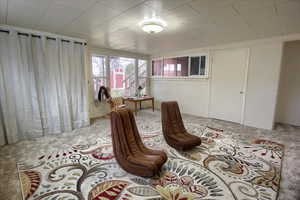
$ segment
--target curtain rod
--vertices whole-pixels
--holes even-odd
[[[33,37],[37,38],[41,38],[41,36],[39,35],[28,33],[26,33],[18,32],[18,35],[26,36],[30,36],[31,35]],[[88,45],[87,44],[86,42],[82,42],[74,41],[75,45],[76,44]],[[3,32],[8,34],[11,32],[8,30],[4,30],[0,29],[0,32]],[[56,38],[52,37],[46,36],[46,39],[51,40],[56,40]],[[64,42],[68,42],[69,44],[70,40],[68,40],[62,39],[61,41]]]

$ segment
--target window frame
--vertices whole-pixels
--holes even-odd
[[[151,61],[151,65],[150,70],[151,68],[150,76],[151,78],[156,79],[205,79],[209,78],[210,72],[210,56],[209,52],[204,52],[200,53],[187,54],[172,56],[160,57],[154,58],[149,61]],[[164,76],[163,72],[165,71],[163,69],[162,71],[162,75],[151,75],[153,74],[153,70],[152,61],[158,60],[162,60],[162,67],[164,67],[164,59],[173,58],[178,58],[180,57],[188,57],[188,76]],[[205,74],[203,75],[192,75],[190,74],[191,70],[191,57],[195,57],[197,56],[201,57],[202,56],[206,56],[205,65]],[[177,75],[177,72],[176,73]]]
[[[163,69],[163,61],[164,57],[158,57],[160,58],[151,59],[150,62],[151,60],[150,74],[151,76],[149,77],[164,77],[163,74],[164,70]],[[152,61],[156,61],[157,60],[162,60],[162,64],[161,69],[162,67],[161,74],[163,75],[152,75],[153,73],[153,68]]]
[[[209,59],[210,61],[209,53],[198,53],[194,54],[190,54],[189,57],[189,77],[196,78],[208,78],[209,76],[209,72],[210,64]],[[205,74],[203,75],[192,75],[190,74],[191,66],[191,57],[202,57],[200,56],[204,56],[206,57],[205,62]],[[200,68],[199,71],[200,73]]]
[[[177,58],[179,57],[163,57],[162,62],[162,76],[165,77],[177,77],[177,66],[175,66],[174,64],[174,68],[175,76],[164,76],[165,70],[165,61],[164,63],[165,59],[171,59],[176,58],[176,62],[177,62]],[[169,68],[169,66],[172,64],[166,64],[168,67]],[[170,71],[168,68],[167,72],[171,72]],[[177,63],[175,64],[177,65]]]
[[[98,54],[93,53],[92,55],[91,53],[90,59],[91,75],[91,84],[93,93],[93,97],[95,101],[95,97],[99,95],[97,94],[95,94],[94,81],[94,79],[101,79],[99,80],[103,79],[104,83],[104,85],[106,88],[109,83],[107,67],[107,57],[106,55]],[[104,76],[95,76],[93,72],[93,57],[103,57],[104,59],[104,65],[105,71]]]
[[[107,57],[106,55],[96,54],[91,54],[90,58],[91,66],[91,72],[93,79],[94,77],[99,78],[103,78],[107,79],[107,74],[108,76],[106,62]],[[94,76],[93,71],[93,57],[104,57],[104,64],[105,72],[105,76]]]
[[[137,74],[136,73],[137,81],[136,88],[137,88],[141,85],[140,82],[141,79],[145,79],[146,81],[145,85],[146,89],[146,91],[145,89],[147,95],[149,92],[149,70],[150,72],[149,67],[149,62],[150,62],[148,58],[148,60],[146,59],[141,59],[137,58],[136,60],[137,64],[136,68]],[[139,61],[141,60],[146,61],[146,76],[140,76],[139,73]],[[152,66],[152,62],[151,60],[151,64]]]
[[[134,68],[135,72],[134,74],[136,78],[138,72],[137,70],[136,61],[139,59],[135,57],[121,56],[123,55],[118,56],[114,55],[106,55],[109,59],[108,67],[109,71],[108,73],[109,79],[110,80],[111,80],[110,74],[111,70],[111,58],[114,57],[118,57],[119,59],[123,58],[128,59],[132,59],[134,62]],[[123,82],[122,87],[122,88],[114,88],[113,90],[119,91],[122,90],[126,90],[126,82]],[[112,82],[110,81],[109,80],[108,86],[110,89],[110,90],[112,90],[112,85],[110,83]],[[137,81],[135,78],[135,87],[134,87],[136,91],[137,85]],[[116,87],[117,82],[116,81],[114,78],[114,84],[113,82],[114,87]],[[123,96],[112,96],[112,98],[118,98]],[[125,74],[125,71],[121,72],[124,74]],[[120,73],[119,71],[118,73]],[[109,91],[111,92],[111,93],[113,92]]]
[[[95,96],[94,82],[94,78],[104,79],[105,87],[109,87],[111,90],[112,85],[111,84],[110,71],[111,69],[111,57],[115,57],[132,59],[134,60],[135,70],[135,76],[136,78],[134,87],[136,91],[139,85],[139,79],[145,79],[146,81],[146,90],[148,93],[149,87],[149,80],[150,76],[149,71],[151,71],[149,68],[149,62],[151,62],[150,59],[144,58],[126,56],[122,55],[108,54],[94,53],[90,53],[89,55],[90,65],[89,63],[90,71],[90,76],[89,80],[91,86],[90,86],[93,92],[93,96]],[[94,76],[93,69],[93,57],[104,57],[105,76]],[[147,61],[146,62],[146,75],[144,76],[139,76],[139,60]],[[120,89],[125,89],[125,83],[124,83],[122,88],[117,88]],[[121,96],[115,96],[117,97],[112,97],[114,98],[123,97]],[[117,83],[112,83],[112,84],[116,84]]]
[[[145,59],[137,59],[137,77],[140,78],[149,78],[149,72],[148,65],[149,61]],[[146,61],[146,76],[140,76],[139,73],[139,62],[140,60],[145,61]]]

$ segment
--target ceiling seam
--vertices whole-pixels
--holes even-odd
[[[6,9],[5,20],[5,24],[8,24],[8,2],[10,1],[6,0]]]
[[[52,6],[53,0],[50,0],[48,5],[44,11],[41,17],[40,18],[40,19],[38,23],[39,24],[35,26],[35,27],[37,30],[39,26],[40,27],[42,21],[45,17],[47,13],[47,12],[50,8],[51,4]]]
[[[193,7],[190,3],[187,3],[188,8],[189,7],[194,11],[201,17],[202,17],[200,11],[199,11]],[[211,19],[210,19],[212,23],[212,24],[217,25],[216,21]]]
[[[149,0],[145,0],[140,3],[138,3],[138,4],[123,11],[119,14],[109,19],[105,20],[104,21],[104,22],[98,25],[96,25],[98,26],[94,28],[98,28],[105,24],[105,23],[114,19],[120,16],[130,10],[136,8],[141,5],[148,1]]]
[[[194,0],[190,0],[181,4],[179,4],[173,8],[166,9],[167,12],[173,10],[174,10],[186,5],[190,5],[190,3]],[[149,5],[151,8],[155,9],[153,6]]]
[[[283,32],[284,28],[284,27],[282,23],[280,22],[279,17],[280,17],[278,12],[278,8],[276,4],[276,3],[273,4],[273,8],[276,18],[278,19],[275,21],[278,21],[278,25],[280,26],[281,30],[280,31],[281,35],[284,35],[284,30]]]
[[[135,8],[144,3],[149,0],[145,0],[140,3],[138,3],[138,4],[123,11],[119,14],[107,20],[104,20],[104,22],[100,24],[95,26],[95,28],[101,27],[104,24],[108,21],[109,21],[121,15],[129,10],[133,8]],[[99,3],[103,3],[102,4],[104,3],[100,1],[100,0],[98,1],[97,1],[93,4],[90,6],[85,10],[77,17],[72,20],[70,20],[72,21],[66,24],[66,25],[69,24],[71,24],[78,19],[85,13],[93,6]],[[109,6],[104,5],[107,7]],[[65,27],[67,26],[62,26]]]
[[[259,33],[255,30],[256,29],[252,27],[249,23],[242,15],[239,11],[234,5],[233,3],[231,6],[234,11],[244,22],[248,27],[249,28],[258,36],[259,36]]]
[[[99,28],[109,21],[110,21],[118,17],[132,9],[136,8],[141,5],[147,2],[148,1],[150,0],[145,0],[143,1],[142,2],[137,4],[137,5],[131,7],[123,11],[119,14],[107,20],[104,20],[104,22],[100,24],[96,27],[94,28]],[[123,29],[128,29],[126,28],[121,28],[115,31],[111,32],[111,34],[115,32]],[[156,38],[148,35],[148,37],[152,38],[150,39],[154,39]],[[152,11],[153,9],[152,5],[151,7],[150,5],[151,9]]]
[[[67,23],[62,26],[63,27],[65,27],[69,24],[71,24],[78,19],[84,14],[88,11],[87,10],[91,9],[93,6],[101,2],[100,0],[99,0],[97,1],[96,1],[89,6],[81,12],[78,16],[73,18],[70,22]],[[59,30],[64,29],[62,28]]]

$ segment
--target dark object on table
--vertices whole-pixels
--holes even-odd
[[[111,111],[121,108],[123,108],[127,106],[124,104],[122,104],[122,98],[112,98],[109,92],[109,88],[104,86],[101,86],[99,90],[98,97],[98,99],[100,102],[105,99],[103,98],[105,97],[107,103],[111,105],[110,106]]]
[[[142,92],[143,89],[142,86],[140,86],[136,89],[138,89],[137,97],[142,97],[143,96],[141,92]]]
[[[184,126],[179,108],[179,107],[176,101],[172,101],[168,102],[162,102],[161,107],[162,126],[163,130],[163,134],[166,141],[169,145],[178,150],[185,150],[190,149],[201,144],[201,140],[199,137],[189,134],[186,130]]]
[[[106,86],[101,86],[99,89],[98,96],[98,100],[101,102],[103,99],[104,96],[106,99],[110,99],[111,97],[108,91],[108,88],[104,87]]]
[[[140,86],[139,85],[138,90],[142,90],[143,88],[144,87]]]
[[[124,108],[111,112],[111,127],[113,146],[114,153],[117,161],[120,166],[126,171],[130,173],[138,176],[149,177],[153,176],[159,172],[162,166],[167,160],[167,155],[162,151],[152,150],[144,146],[138,131],[133,114],[128,108]]]

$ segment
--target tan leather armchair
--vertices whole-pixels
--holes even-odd
[[[111,127],[113,146],[114,153],[117,161],[122,168],[126,171],[130,173],[138,176],[149,177],[153,176],[159,172],[162,166],[167,160],[167,155],[163,151],[153,150],[146,147],[143,144],[137,128],[134,116],[132,112],[127,108],[115,110],[111,113]]]
[[[190,149],[201,144],[201,140],[199,137],[192,135],[188,133],[184,126],[179,108],[179,107],[176,101],[171,101],[167,102],[162,102],[161,107],[162,126],[163,130],[163,134],[166,141],[170,146],[178,150],[185,150]]]

